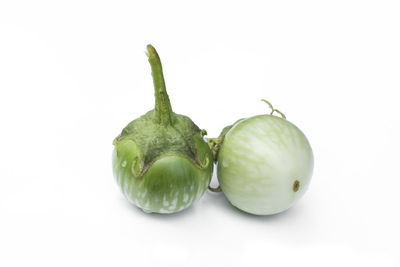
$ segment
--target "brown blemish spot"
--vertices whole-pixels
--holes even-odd
[[[294,192],[297,192],[298,191],[300,186],[300,182],[297,180],[295,180],[293,184],[293,187],[292,188]]]

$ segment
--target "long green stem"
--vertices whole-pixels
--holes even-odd
[[[148,60],[151,66],[154,86],[155,92],[155,121],[160,124],[164,125],[173,124],[173,115],[171,106],[169,98],[167,93],[164,79],[163,74],[161,62],[159,56],[157,52],[151,44],[147,45],[147,50]]]

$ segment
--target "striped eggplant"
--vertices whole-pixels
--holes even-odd
[[[115,178],[125,197],[132,203],[146,212],[165,213],[172,213],[180,211],[188,207],[200,198],[206,190],[211,180],[213,169],[213,158],[210,148],[204,140],[205,130],[201,130],[187,116],[176,114],[172,111],[169,98],[166,90],[160,58],[153,46],[148,45],[146,53],[151,66],[155,93],[155,108],[134,121],[130,122],[114,140],[113,163],[113,171]]]

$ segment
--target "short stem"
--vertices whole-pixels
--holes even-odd
[[[208,188],[209,190],[213,192],[218,192],[216,193],[221,192],[222,192],[222,190],[220,186],[219,186],[216,188],[214,188],[209,185]]]
[[[167,93],[164,79],[163,74],[161,62],[157,52],[153,46],[149,44],[147,47],[147,52],[148,60],[151,66],[154,86],[155,92],[155,121],[160,124],[165,125],[172,124],[173,122],[172,108],[171,107],[169,98]]]

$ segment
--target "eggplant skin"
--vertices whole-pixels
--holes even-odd
[[[146,212],[165,213],[173,213],[178,212],[187,208],[199,199],[207,189],[211,179],[213,170],[213,161],[212,154],[207,144],[202,140],[196,139],[197,156],[200,164],[180,153],[166,153],[158,157],[148,166],[140,172],[141,168],[140,163],[140,150],[133,140],[125,140],[116,146],[113,153],[113,170],[116,181],[125,197],[132,203]]]

